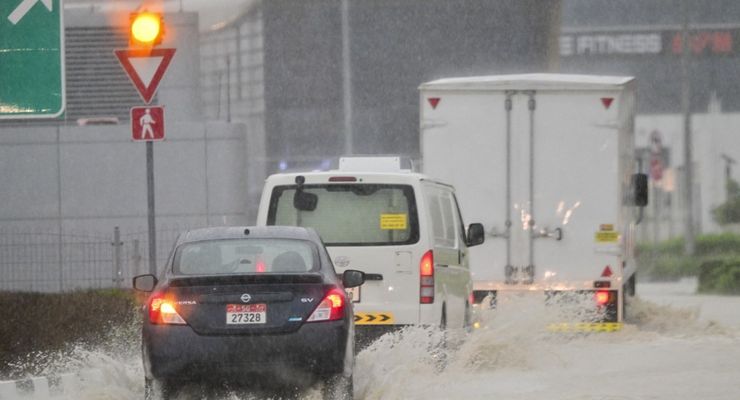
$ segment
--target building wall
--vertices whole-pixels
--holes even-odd
[[[63,118],[43,121],[4,121],[0,126],[0,264],[0,289],[53,291],[82,287],[105,287],[123,283],[128,287],[132,274],[145,272],[148,264],[147,231],[147,193],[145,144],[131,141],[130,106],[144,105],[115,58],[113,50],[128,47],[125,32],[129,12],[102,12],[92,8],[65,13],[66,49],[69,109]],[[214,225],[245,225],[254,221],[248,210],[249,167],[247,154],[254,148],[245,123],[205,120],[201,99],[200,44],[197,15],[187,13],[165,14],[167,29],[162,47],[173,47],[177,50],[152,103],[165,106],[165,140],[154,144],[155,205],[157,232],[157,263],[161,268],[178,233],[187,228]],[[113,230],[119,228],[124,249],[128,249],[123,262],[131,261],[131,267],[125,270],[125,280],[111,280]],[[265,177],[259,173],[259,184]]]
[[[205,117],[209,120],[228,121],[244,124],[247,130],[245,159],[246,163],[247,197],[244,203],[250,224],[256,219],[259,198],[266,175],[266,168],[268,161],[265,148],[264,57],[262,10],[259,3],[247,7],[233,20],[228,24],[211,29],[201,33],[200,45],[201,53],[201,82]]]
[[[537,1],[508,0],[500,1],[469,0],[454,2],[444,0],[369,0],[348,2],[349,32],[354,152],[360,154],[404,154],[415,158],[419,156],[418,87],[422,82],[441,77],[545,70],[553,63],[549,40],[554,26],[559,26],[559,0]],[[271,0],[263,2],[265,54],[265,91],[267,152],[275,171],[281,163],[283,168],[317,168],[344,151],[341,1],[309,1]]]
[[[681,33],[684,17],[688,17],[690,50],[688,80],[691,90],[691,101],[693,145],[695,223],[700,232],[715,232],[721,229],[711,218],[711,209],[725,201],[723,152],[735,158],[740,155],[740,141],[736,139],[737,114],[740,110],[740,77],[737,73],[737,66],[740,61],[740,2],[729,0],[688,1],[685,15],[680,1],[660,0],[566,0],[563,4],[563,26],[560,39],[561,71],[576,73],[631,75],[638,79],[637,111],[637,147],[649,147],[648,138],[652,132],[659,132],[670,156],[669,171],[673,189],[658,199],[663,222],[656,236],[654,227],[646,226],[642,233],[643,239],[650,240],[681,236],[685,221],[683,200],[680,194],[684,161],[681,107],[681,58],[682,52]],[[654,203],[648,209],[648,217],[653,219],[656,211]],[[662,183],[653,181],[660,190]],[[733,170],[733,177],[737,179],[737,172]]]
[[[718,232],[724,230],[714,221],[711,211],[726,200],[725,179],[725,162],[721,155],[725,155],[735,160],[740,160],[740,143],[736,127],[740,125],[740,113],[721,113],[715,110],[711,112],[696,114],[692,116],[694,160],[694,205],[695,225],[700,232]],[[647,223],[642,233],[642,239],[652,241],[656,238],[661,240],[682,235],[684,219],[684,200],[681,195],[683,186],[683,125],[682,116],[678,114],[640,115],[636,122],[636,135],[637,147],[649,148],[649,137],[652,132],[659,132],[669,159],[662,179],[657,182],[653,180],[650,185],[659,191],[658,198],[652,191],[651,205],[646,209]],[[736,168],[732,168],[732,178],[739,181],[740,175]],[[654,223],[656,212],[659,217],[658,233],[656,235]]]

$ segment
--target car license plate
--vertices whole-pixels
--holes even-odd
[[[360,301],[360,296],[361,292],[360,291],[360,286],[352,288],[345,289],[348,297],[350,298],[352,302],[359,303]]]
[[[226,308],[226,324],[231,325],[256,324],[266,324],[266,304],[228,304]]]

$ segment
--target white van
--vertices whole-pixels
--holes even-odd
[[[311,227],[317,230],[325,244],[338,272],[353,268],[365,272],[365,284],[350,293],[354,304],[356,325],[380,327],[374,331],[381,334],[388,327],[408,325],[424,325],[461,328],[469,325],[472,300],[472,282],[468,261],[468,247],[483,243],[484,235],[482,224],[471,224],[466,233],[453,187],[412,171],[401,169],[401,159],[397,157],[353,157],[339,159],[339,170],[316,172],[274,174],[266,180],[259,208],[257,225],[289,225]]]

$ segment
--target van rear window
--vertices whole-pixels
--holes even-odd
[[[327,246],[370,246],[414,244],[419,238],[417,211],[413,188],[407,185],[370,184],[350,184],[304,185],[277,186],[273,189],[267,221],[267,225],[288,225],[315,228]]]

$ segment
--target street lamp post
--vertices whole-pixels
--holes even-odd
[[[689,21],[688,4],[689,0],[683,0],[682,3],[683,24],[681,38],[682,44],[681,67],[681,106],[683,117],[684,170],[684,181],[683,190],[685,209],[685,227],[684,231],[685,237],[684,250],[687,255],[693,255],[695,251],[694,212],[693,197],[693,184],[691,116],[690,102],[691,90],[689,79],[690,56],[689,33]]]
[[[349,0],[341,0],[341,22],[342,44],[343,106],[343,114],[344,118],[343,122],[344,136],[344,155],[352,155],[354,151],[352,123],[352,98],[351,75],[350,33],[349,20]]]

